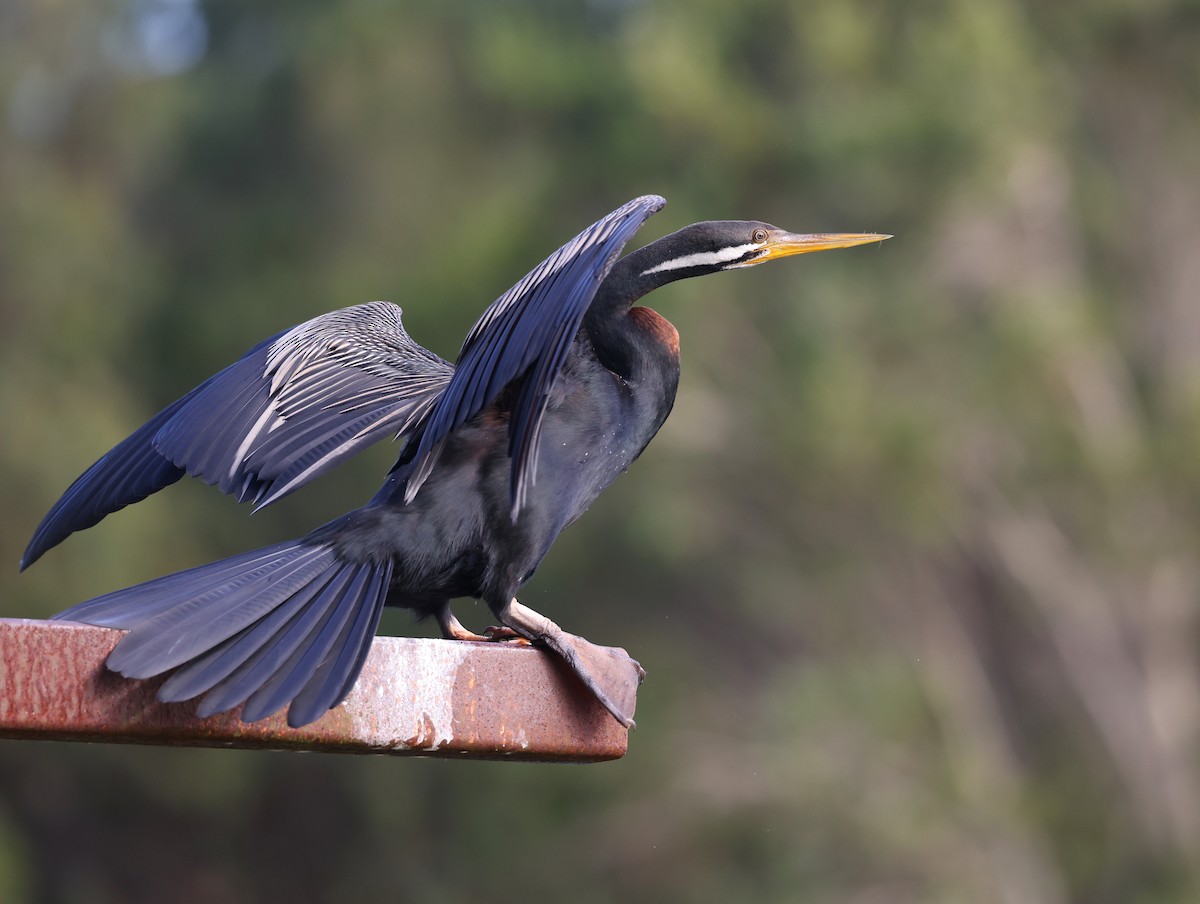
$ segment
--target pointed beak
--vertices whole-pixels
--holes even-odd
[[[870,233],[860,234],[851,233],[839,234],[794,234],[780,230],[770,234],[764,246],[764,252],[752,261],[756,264],[766,261],[799,254],[843,248],[883,241],[892,237],[891,235]]]

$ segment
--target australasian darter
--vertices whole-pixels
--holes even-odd
[[[357,679],[385,604],[435,618],[446,638],[479,640],[451,614],[450,600],[466,596],[484,600],[500,624],[487,638],[525,638],[560,654],[617,719],[629,725],[641,668],[629,658],[568,633],[515,599],[559,535],[645,448],[671,412],[680,375],[678,331],[663,317],[636,301],[673,280],[753,266],[791,255],[880,241],[881,234],[793,234],[755,220],[695,223],[618,259],[633,233],[666,202],[645,195],[611,212],[557,250],[488,308],[469,333],[453,366],[414,342],[402,328],[400,307],[381,301],[338,310],[279,333],[159,413],[79,476],[38,527],[22,559],[22,569],[73,532],[190,474],[259,507],[271,504],[386,435],[405,438],[400,456],[373,500],[304,537],[150,581],[81,603],[55,617],[127,630],[107,666],[133,679],[173,672],[158,692],[164,702],[198,698],[201,716],[243,705],[242,719],[253,722],[286,706],[293,727],[313,721],[344,698]]]

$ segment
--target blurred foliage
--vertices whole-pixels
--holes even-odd
[[[0,747],[0,900],[63,902],[407,899],[521,901],[1185,902],[1200,899],[1200,454],[1200,6],[1192,0],[874,2],[870,0],[626,0],[341,4],[163,0],[0,6],[0,467],[5,475],[0,548],[13,566],[36,522],[73,476],[146,417],[270,333],[332,308],[381,297],[402,303],[411,333],[447,357],[482,307],[579,227],[639,192],[659,191],[672,203],[643,230],[646,240],[698,219],[753,216],[797,230],[893,231],[889,244],[674,285],[651,300],[681,327],[686,367],[676,412],[643,459],[560,542],[524,599],[594,641],[626,645],[649,669],[628,758],[584,769],[10,743]],[[255,518],[202,485],[180,485],[71,540],[5,589],[6,615],[40,617],[105,590],[303,532],[369,496],[394,453],[384,448]],[[387,630],[418,631],[399,613]]]

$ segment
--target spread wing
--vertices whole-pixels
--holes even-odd
[[[94,464],[75,481],[38,526],[21,562],[23,569],[71,533],[97,524],[102,518],[175,482],[186,472],[244,501],[253,500],[259,508],[287,495],[385,435],[399,436],[414,427],[429,411],[450,380],[453,367],[412,340],[402,327],[400,307],[386,302],[373,302],[325,314],[260,343],[239,360],[160,412]]]
[[[571,344],[598,289],[627,242],[646,219],[665,205],[664,199],[653,195],[637,198],[599,220],[557,250],[487,309],[467,336],[450,382],[431,410],[414,455],[405,457],[405,501],[411,501],[433,468],[446,436],[493,402],[510,383],[522,379],[510,420],[511,486],[512,516],[515,520],[536,477],[538,439],[548,398]]]
[[[39,525],[22,558],[22,570],[70,535],[190,474],[260,507],[287,495],[386,434],[419,434],[417,454],[405,457],[406,500],[411,500],[433,467],[446,436],[495,400],[508,384],[521,380],[510,424],[513,518],[517,514],[536,475],[537,442],[547,399],[573,339],[596,292],[629,238],[665,201],[645,195],[612,212],[561,247],[488,308],[466,338],[456,368],[415,343],[402,328],[400,307],[378,301],[326,314],[262,342],[230,366],[163,410],[94,464],[72,484]]]

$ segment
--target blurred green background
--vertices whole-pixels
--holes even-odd
[[[648,669],[628,758],[596,767],[551,767],[7,742],[0,744],[0,900],[57,902],[444,901],[1180,902],[1200,900],[1200,11],[1196,0],[933,0],[904,4],[849,0],[305,3],[176,0],[12,1],[0,5],[0,541],[5,616],[41,617],[103,591],[299,534],[368,498],[395,454],[383,447],[257,517],[198,483],[181,484],[71,540],[18,579],[15,565],[34,525],[73,477],[149,415],[274,331],[334,308],[381,297],[401,303],[412,335],[449,358],[483,306],[580,227],[638,193],[659,192],[671,202],[634,244],[703,218],[760,218],[797,231],[888,231],[892,242],[672,285],[650,299],[683,334],[684,376],[675,413],[649,451],[560,542],[522,598],[575,632],[629,649]],[[386,632],[426,632],[396,612]],[[487,613],[460,603],[463,621],[481,628]]]

